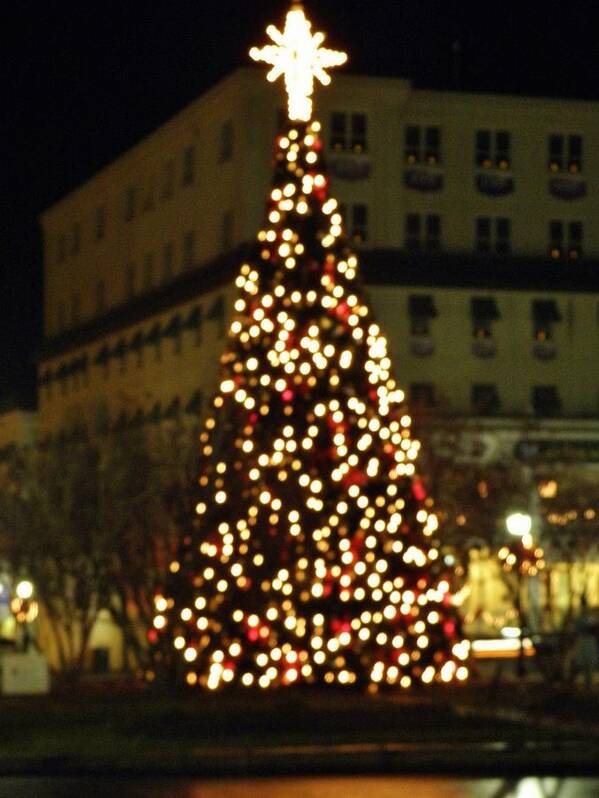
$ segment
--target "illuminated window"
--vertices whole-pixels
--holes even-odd
[[[502,217],[493,219],[489,217],[479,217],[476,219],[475,236],[475,251],[481,254],[498,254],[502,255],[507,254],[511,251],[511,223],[509,219]]]
[[[491,297],[471,297],[471,304],[472,336],[476,339],[486,339],[493,337],[493,323],[500,318],[500,314],[495,299]]]
[[[476,383],[471,386],[471,411],[476,415],[494,415],[498,413],[500,409],[500,401],[498,391],[495,384],[489,384],[485,383],[481,384]]]
[[[532,403],[534,412],[537,417],[554,417],[560,415],[562,407],[557,387],[553,385],[537,385],[532,388]]]
[[[352,208],[351,235],[352,241],[357,244],[364,243],[368,237],[368,207],[364,204],[355,204]]]
[[[533,335],[534,340],[538,342],[543,342],[552,340],[554,336],[554,330],[555,324],[561,321],[562,317],[556,302],[553,300],[533,300],[532,305]]]
[[[509,132],[503,131],[477,130],[476,134],[475,147],[475,163],[478,167],[486,169],[495,168],[503,170],[509,169],[511,165],[510,148],[511,141]]]
[[[555,220],[550,222],[549,227],[549,254],[551,258],[556,259],[564,258],[572,260],[576,260],[582,256],[583,246],[583,226],[581,222],[577,221],[566,222]]]
[[[410,321],[410,331],[412,336],[425,337],[431,335],[431,320],[437,317],[437,312],[432,295],[419,295],[410,295],[408,299],[408,313]]]
[[[405,157],[406,163],[411,164],[419,163],[431,166],[438,165],[441,161],[441,132],[439,127],[431,127],[407,126],[405,132]]]
[[[234,148],[234,130],[233,121],[229,119],[222,124],[220,138],[219,162],[223,163],[232,159]]]
[[[188,185],[192,184],[194,180],[195,164],[195,147],[192,144],[183,150],[182,163],[182,185]]]
[[[410,251],[416,252],[423,251],[433,252],[439,250],[441,245],[441,220],[439,215],[422,215],[421,214],[406,214],[405,229],[405,248]]]
[[[334,152],[348,151],[356,153],[361,153],[367,151],[367,118],[365,114],[361,113],[355,113],[349,114],[341,112],[332,112],[331,117],[330,142],[330,147]]]
[[[583,168],[583,140],[581,135],[568,135],[554,134],[549,137],[549,154],[548,167],[550,172],[556,173],[565,171],[574,174],[580,173]]]
[[[125,221],[130,221],[135,217],[136,207],[136,190],[134,186],[127,186],[125,193],[125,204],[124,217]]]
[[[100,240],[105,237],[106,227],[106,209],[103,207],[99,207],[96,209],[95,222],[95,234],[96,240]]]

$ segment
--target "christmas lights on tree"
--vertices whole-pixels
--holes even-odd
[[[463,641],[439,550],[437,516],[414,467],[420,444],[412,438],[404,396],[392,377],[386,339],[372,316],[358,279],[358,260],[344,240],[338,203],[329,196],[329,181],[323,160],[319,123],[311,119],[313,76],[323,79],[322,68],[344,62],[345,54],[319,51],[322,34],[313,36],[300,4],[293,3],[284,33],[268,28],[279,49],[252,50],[253,57],[275,64],[274,78],[284,73],[290,98],[288,129],[276,139],[274,174],[264,229],[259,232],[255,259],[242,264],[236,283],[239,292],[217,392],[201,438],[202,462],[196,519],[171,567],[170,582],[156,599],[155,628],[173,642],[187,684],[216,689],[228,684],[266,688],[299,683],[367,686],[462,681],[467,677],[468,644]]]

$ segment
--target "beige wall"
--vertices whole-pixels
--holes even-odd
[[[325,144],[328,148],[331,111],[364,112],[368,119],[368,148],[366,154],[348,157],[356,163],[370,163],[371,177],[362,180],[332,179],[333,192],[343,203],[365,203],[369,209],[369,237],[365,246],[399,251],[404,245],[405,215],[410,212],[441,214],[443,248],[451,252],[473,251],[474,219],[480,215],[511,217],[514,252],[542,256],[547,253],[549,220],[584,221],[584,251],[599,257],[599,230],[592,222],[599,212],[599,198],[589,175],[599,175],[599,103],[421,91],[402,80],[341,75],[317,99]],[[183,237],[188,230],[195,232],[195,261],[198,268],[222,253],[222,217],[232,211],[232,246],[253,240],[262,220],[265,197],[271,174],[270,156],[278,109],[284,105],[279,88],[266,83],[261,69],[246,68],[236,71],[44,214],[46,338],[55,338],[61,305],[68,323],[74,296],[80,296],[80,322],[97,317],[96,294],[99,281],[105,284],[106,311],[127,303],[126,267],[135,264],[138,294],[142,292],[144,259],[152,253],[156,287],[161,279],[163,247],[170,241],[174,247],[173,280],[181,274]],[[468,412],[472,383],[497,383],[505,414],[530,414],[530,393],[533,385],[557,385],[566,415],[596,415],[599,401],[599,371],[593,368],[599,346],[596,294],[502,291],[376,285],[370,289],[373,305],[389,338],[400,383],[432,382],[442,402],[455,412]],[[124,373],[113,358],[107,373],[92,361],[103,344],[113,347],[121,336],[129,340],[139,328],[147,332],[157,320],[166,324],[174,312],[187,313],[186,304],[145,320],[62,356],[43,359],[40,374],[84,353],[89,361],[87,380],[68,378],[64,389],[56,382],[40,391],[41,430],[56,431],[84,407],[106,402],[112,413],[185,397],[200,387],[210,394],[224,342],[214,336],[214,324],[205,323],[201,347],[192,343],[192,332],[184,333],[182,353],[173,355],[171,339],[163,341],[160,362],[146,346],[143,367],[136,367],[134,353],[128,353]],[[510,131],[514,194],[489,198],[475,188],[474,138],[477,128]],[[569,201],[557,199],[548,193],[548,136],[552,133],[577,133],[584,137],[583,172],[589,186],[589,197]],[[441,168],[445,182],[443,191],[428,193],[404,187],[406,124],[441,127]],[[503,318],[493,325],[498,355],[485,361],[471,354],[470,296],[494,296]],[[407,302],[410,293],[432,294],[439,314],[431,326],[435,354],[425,358],[411,354]],[[556,359],[543,362],[532,355],[531,299],[554,298],[564,318],[555,328]],[[59,237],[69,235],[75,222],[81,226],[80,252],[56,262]],[[229,119],[234,129],[232,159],[220,163],[221,129]],[[195,156],[193,184],[182,184],[183,152],[193,144]],[[161,182],[167,162],[174,163],[173,196],[161,198]],[[136,188],[137,208],[133,220],[124,221],[125,193],[130,185]],[[94,240],[94,218],[98,207],[106,208],[106,238]],[[154,207],[142,210],[144,200],[153,185]],[[205,307],[212,301],[212,293],[197,299]],[[547,261],[547,269],[573,267]],[[479,269],[491,268],[483,257]]]
[[[13,445],[30,445],[35,441],[37,430],[37,413],[28,411],[24,411],[17,409],[0,414],[0,450]]]
[[[472,251],[476,216],[511,217],[513,250],[517,253],[543,255],[547,253],[549,220],[584,222],[584,253],[599,256],[599,233],[593,223],[599,210],[599,199],[590,176],[599,174],[599,103],[418,91],[402,80],[339,75],[330,89],[319,93],[317,106],[324,125],[324,141],[328,146],[331,111],[364,112],[368,119],[368,152],[360,158],[371,164],[371,178],[361,180],[332,179],[334,195],[348,204],[365,203],[369,209],[369,246],[403,248],[406,213],[413,212],[441,214],[443,248],[457,252]],[[221,253],[223,216],[233,212],[233,245],[253,239],[262,218],[265,196],[270,178],[270,156],[278,108],[284,105],[278,88],[267,84],[260,69],[244,68],[231,75],[42,215],[44,235],[46,336],[56,335],[59,309],[63,305],[66,325],[71,327],[71,304],[79,294],[81,321],[95,316],[97,282],[104,281],[107,308],[126,302],[126,268],[130,263],[136,266],[138,291],[142,290],[144,260],[151,252],[158,283],[164,244],[174,243],[174,275],[181,273],[183,237],[187,231],[195,231],[195,258],[198,266]],[[429,194],[404,187],[404,128],[409,124],[440,126],[444,190]],[[474,140],[476,129],[509,130],[515,192],[503,197],[488,197],[475,189]],[[579,134],[584,138],[583,173],[590,187],[589,197],[567,201],[550,196],[547,141],[550,133]],[[80,252],[57,263],[59,239],[66,236],[67,254],[73,225],[80,225]],[[234,128],[233,158],[220,164],[221,126],[230,119]],[[185,148],[194,145],[195,171],[193,184],[182,186],[182,161]],[[125,193],[130,185],[136,188],[137,208],[134,219],[124,221]],[[173,196],[160,199],[164,170],[170,161],[174,166]],[[106,236],[100,242],[94,239],[95,212],[100,207],[106,210]],[[154,190],[154,208],[145,211],[141,208],[152,186]]]

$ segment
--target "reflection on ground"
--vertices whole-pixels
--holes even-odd
[[[202,781],[176,780],[162,781],[137,779],[81,778],[46,779],[38,778],[0,778],[0,798],[107,798],[215,798],[402,798],[406,796],[413,798],[597,798],[599,794],[599,779],[545,777],[533,778],[469,779],[389,776],[321,777]]]

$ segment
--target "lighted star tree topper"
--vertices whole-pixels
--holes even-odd
[[[255,256],[242,264],[236,284],[239,291],[214,405],[200,438],[202,461],[196,517],[170,566],[170,578],[156,599],[153,635],[168,643],[165,660],[176,662],[187,684],[216,689],[226,685],[273,687],[303,683],[369,686],[459,681],[467,679],[468,644],[462,640],[459,620],[439,549],[437,516],[414,467],[420,445],[410,434],[411,419],[392,374],[386,339],[373,317],[358,279],[358,259],[344,240],[338,202],[329,196],[329,182],[322,158],[319,122],[310,120],[313,78],[333,58],[318,56],[322,35],[312,36],[301,6],[293,5],[283,34],[271,32],[281,50],[259,51],[285,77],[290,100],[290,126],[276,139],[273,184],[268,199],[265,227],[259,232]]]
[[[324,70],[344,64],[347,60],[346,53],[320,47],[326,36],[321,32],[311,33],[311,24],[306,17],[301,3],[295,2],[287,15],[284,31],[280,32],[273,24],[267,28],[267,34],[276,43],[260,48],[255,47],[250,50],[251,59],[265,62],[273,67],[266,77],[272,83],[284,74],[288,98],[288,115],[290,120],[306,122],[311,119],[313,106],[312,99],[315,77],[324,85],[329,85],[332,79]]]

